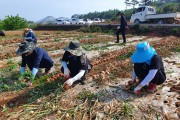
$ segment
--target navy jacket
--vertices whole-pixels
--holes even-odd
[[[37,39],[33,31],[29,31],[25,37],[26,41],[31,41],[35,43],[37,43]]]
[[[126,29],[127,23],[125,16],[121,16],[120,21],[120,28],[124,30]]]
[[[41,68],[51,68],[53,66],[53,62],[50,57],[46,52],[44,49],[37,47],[33,50],[33,53],[31,55],[27,56],[26,57],[23,53],[22,58],[22,62],[21,67],[25,67],[26,65],[27,64],[31,71],[33,67],[34,68],[38,68],[36,69]]]

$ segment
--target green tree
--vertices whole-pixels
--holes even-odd
[[[176,7],[176,5],[172,3],[169,3],[165,5],[163,10],[165,13],[172,12],[176,12],[177,5]]]
[[[17,16],[6,16],[4,20],[1,21],[1,25],[0,26],[2,25],[2,29],[7,30],[15,30],[23,28],[28,27],[28,25],[27,21],[23,18],[19,17],[19,15],[15,15]]]
[[[152,5],[150,4],[154,1],[152,0],[142,0],[139,2],[145,5]]]
[[[2,21],[0,19],[0,30],[2,30]]]

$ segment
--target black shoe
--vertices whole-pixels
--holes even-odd
[[[87,83],[86,82],[85,80],[78,80],[73,83],[74,85],[79,84],[83,85]]]
[[[85,85],[86,83],[86,81],[84,80],[79,82],[82,84],[80,85]]]
[[[117,41],[115,41],[115,43],[120,43]]]

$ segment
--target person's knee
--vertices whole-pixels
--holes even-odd
[[[65,68],[61,67],[61,72],[64,73],[64,69]]]

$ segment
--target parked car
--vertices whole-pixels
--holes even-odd
[[[100,18],[94,18],[94,22],[97,23],[101,22]]]
[[[78,19],[77,24],[85,24],[85,23],[84,19]]]
[[[72,18],[69,20],[70,24],[77,24],[78,20],[78,18]]]
[[[65,20],[56,20],[55,24],[57,25],[64,24],[70,24],[70,22]]]
[[[84,19],[86,25],[87,23],[89,25],[95,23],[90,19]]]

